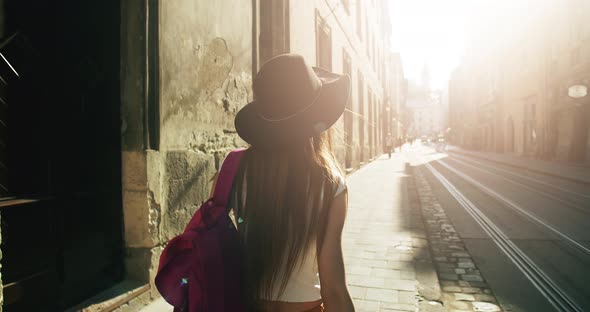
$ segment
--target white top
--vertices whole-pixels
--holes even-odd
[[[278,286],[274,289],[271,297],[261,299],[274,301],[293,302],[309,302],[321,299],[319,274],[318,272],[317,255],[316,242],[314,239],[304,254],[304,260],[301,265],[295,267],[287,283],[284,291],[281,296],[278,296],[279,288]],[[345,177],[339,176],[339,184],[334,196],[335,197],[341,193],[346,189]],[[237,225],[232,209],[230,216],[235,226]],[[284,273],[280,273],[277,280],[281,281]]]
[[[275,288],[271,297],[262,299],[274,301],[293,302],[309,302],[321,299],[319,274],[318,271],[316,242],[314,239],[308,247],[304,255],[304,260],[301,265],[294,269],[283,293],[278,297],[279,288]],[[343,192],[346,188],[345,178],[340,177],[338,187],[334,197]],[[277,280],[282,281],[282,274],[280,272]]]

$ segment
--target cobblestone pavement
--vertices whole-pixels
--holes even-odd
[[[446,309],[450,311],[502,311],[497,304],[497,300],[475,264],[473,260],[442,207],[437,200],[423,174],[421,169],[414,168],[414,173],[423,215],[430,244],[442,290],[442,300]]]
[[[419,209],[412,209],[408,188],[411,180],[406,170],[406,162],[403,154],[395,153],[390,160],[385,154],[347,177],[349,193],[349,208],[343,234],[343,249],[348,285],[355,304],[356,311],[417,311],[426,297],[437,299],[440,295],[436,274],[430,258],[428,245]]]

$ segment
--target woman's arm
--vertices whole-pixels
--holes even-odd
[[[318,266],[321,285],[321,293],[326,312],[330,312],[334,311],[343,312],[354,311],[354,306],[346,285],[345,276],[345,270],[343,260],[341,244],[341,236],[346,216],[347,204],[347,191],[345,190],[334,198],[333,202],[328,215],[327,226],[321,252],[318,256]]]

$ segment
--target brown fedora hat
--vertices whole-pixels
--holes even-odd
[[[350,93],[350,78],[346,75],[339,75],[320,68],[308,66],[302,56],[295,54],[283,54],[273,58],[264,64],[254,79],[253,86],[255,100],[242,108],[235,117],[235,127],[240,137],[254,146],[272,146],[289,144],[295,141],[305,139],[320,133],[333,125],[343,113]]]

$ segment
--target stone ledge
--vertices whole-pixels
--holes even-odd
[[[92,297],[73,307],[66,310],[66,312],[110,312],[115,310],[137,297],[149,291],[151,285],[132,280],[125,280],[112,287]]]

